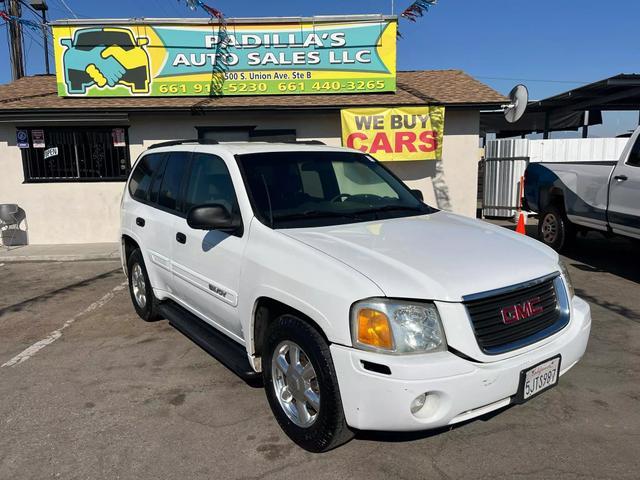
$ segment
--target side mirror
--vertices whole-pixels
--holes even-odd
[[[216,230],[231,234],[242,234],[242,222],[239,215],[233,215],[228,211],[226,207],[220,204],[206,204],[192,207],[187,214],[187,222],[190,227],[194,229],[205,230]]]
[[[149,44],[149,39],[146,37],[139,37],[136,41],[137,46],[141,46],[139,47],[145,46]]]
[[[71,48],[72,44],[72,40],[70,39],[61,39],[60,42],[61,45],[68,48]]]
[[[422,191],[418,189],[412,189],[411,192],[415,197],[421,201],[424,201],[424,197]]]

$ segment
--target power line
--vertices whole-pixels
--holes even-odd
[[[57,0],[76,18],[77,20],[78,16],[68,5],[65,0]]]
[[[537,82],[542,83],[550,83],[573,84],[583,84],[590,83],[587,81],[560,80],[548,79],[532,79],[522,78],[502,77],[484,76],[474,75],[475,78],[496,80],[515,81],[531,82],[533,83]]]
[[[30,10],[39,18],[40,18],[40,16],[36,10],[23,0],[19,0],[19,3],[26,7]]]

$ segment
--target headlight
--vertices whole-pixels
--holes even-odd
[[[575,294],[570,275],[566,266],[562,260],[559,260],[559,267],[565,283],[567,290],[569,298],[572,299]]]
[[[354,303],[351,312],[351,332],[354,346],[362,349],[396,354],[417,353],[440,351],[446,350],[446,339],[437,309],[433,303],[422,303],[382,298],[374,298]]]

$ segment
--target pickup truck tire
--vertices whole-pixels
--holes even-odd
[[[158,311],[158,301],[153,292],[140,249],[135,249],[130,255],[127,263],[129,291],[131,299],[137,314],[145,321],[150,322],[159,320],[162,318]]]
[[[327,451],[349,441],[353,437],[353,433],[346,424],[337,378],[327,343],[317,330],[305,321],[291,314],[284,314],[273,321],[269,327],[262,359],[264,385],[267,398],[276,419],[283,430],[296,444],[309,451],[318,453]]]
[[[555,250],[561,251],[574,242],[576,235],[576,229],[570,222],[562,209],[553,204],[546,207],[540,215],[538,226],[538,239]]]

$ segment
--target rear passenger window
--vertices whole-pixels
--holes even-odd
[[[185,196],[185,212],[195,206],[205,204],[220,204],[226,207],[230,213],[237,209],[237,202],[232,180],[224,161],[220,158],[211,154],[195,153],[193,159],[189,181]]]
[[[163,154],[150,154],[143,157],[138,163],[131,177],[129,185],[129,193],[136,199],[144,201],[148,201],[148,191],[154,174],[159,168],[162,162]]]
[[[189,152],[172,152],[168,157],[158,197],[158,205],[171,210],[178,210],[178,206],[180,191],[189,156]]]

